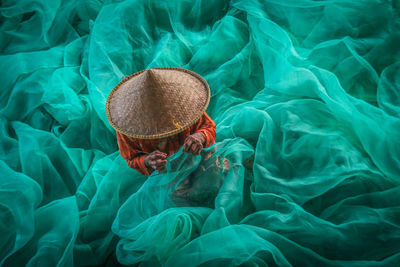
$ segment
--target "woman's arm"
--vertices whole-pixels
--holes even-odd
[[[150,176],[150,173],[146,166],[144,162],[144,158],[148,155],[141,152],[139,148],[137,143],[129,138],[129,137],[118,132],[117,131],[117,136],[118,144],[121,156],[127,161],[129,167],[130,167],[136,170],[142,174],[146,176]]]
[[[215,143],[216,131],[216,125],[214,121],[210,118],[206,112],[205,112],[198,122],[198,125],[196,130],[195,133],[201,133],[204,135],[205,139],[203,146],[208,147],[214,144]]]
[[[209,147],[215,143],[216,129],[216,125],[208,115],[205,112],[197,123],[194,128],[194,133],[189,136],[185,139],[183,151],[192,153],[194,155],[199,155],[204,147]]]

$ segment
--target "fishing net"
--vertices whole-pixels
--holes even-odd
[[[150,266],[400,266],[400,84],[400,2],[395,0],[331,1],[289,0],[174,1],[136,0],[120,1],[2,0],[0,7],[0,266],[114,266],[118,264]],[[146,177],[129,167],[119,154],[115,132],[106,120],[105,103],[109,93],[122,77],[147,68],[171,66],[189,69],[202,75],[210,85],[212,97],[207,112],[217,125],[216,144],[196,156],[179,151],[168,159],[166,171]]]

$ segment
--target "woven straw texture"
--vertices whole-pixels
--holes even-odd
[[[179,133],[194,124],[204,113],[208,105],[210,98],[210,90],[206,81],[199,75],[189,70],[177,68],[154,68],[138,72],[128,77],[118,84],[111,92],[107,100],[106,109],[108,118],[111,125],[118,131],[130,137],[144,139],[153,139],[164,138]]]

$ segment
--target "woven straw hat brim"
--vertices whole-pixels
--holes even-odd
[[[164,67],[162,68],[154,68],[140,71],[128,76],[115,86],[108,96],[106,104],[106,111],[108,119],[112,127],[117,131],[132,138],[143,139],[156,139],[165,138],[179,133],[185,130],[194,124],[202,117],[208,106],[210,99],[210,89],[208,84],[201,76],[196,73],[186,69],[171,67]]]

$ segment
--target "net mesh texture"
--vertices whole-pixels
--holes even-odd
[[[341,1],[278,0],[190,0],[174,1],[152,0],[103,1],[31,0],[2,0],[0,8],[0,266],[115,266],[119,264],[145,266],[400,266],[400,2],[396,0]],[[119,154],[115,132],[108,122],[105,110],[106,99],[113,87],[127,74],[154,67],[180,67],[199,73],[211,86],[211,99],[207,112],[217,125],[216,144],[195,156],[180,151],[169,158],[164,172],[145,177],[129,167]]]

